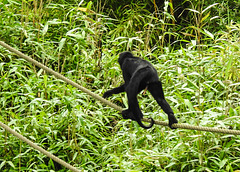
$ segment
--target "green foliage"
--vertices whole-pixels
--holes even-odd
[[[0,1],[0,39],[51,68],[61,73],[72,80],[100,95],[109,88],[117,86],[122,82],[121,72],[117,63],[118,52],[130,50],[153,63],[157,70],[163,83],[165,95],[180,122],[195,125],[234,129],[240,130],[239,120],[240,110],[240,63],[239,59],[240,51],[239,46],[240,26],[237,19],[238,5],[233,9],[235,1],[223,1],[219,3],[209,1],[192,1],[189,7],[185,9],[188,13],[187,21],[176,24],[172,23],[173,17],[170,12],[171,4],[167,2],[157,8],[148,8],[155,3],[148,1],[133,1],[129,2],[111,1],[105,4],[98,1],[79,2],[75,1],[4,1]],[[0,120],[15,130],[65,161],[81,169],[88,171],[235,171],[240,170],[240,141],[239,136],[228,135],[179,129],[171,131],[168,127],[155,126],[148,130],[141,129],[136,123],[129,120],[123,120],[117,112],[48,74],[18,57],[0,46]],[[12,135],[0,128],[0,171],[66,171],[66,169],[22,142]],[[145,115],[150,116],[157,120],[167,121],[167,117],[149,94],[139,95],[139,104]],[[127,98],[122,94],[111,97],[111,101],[123,107],[127,107]],[[116,9],[113,14],[110,9]]]

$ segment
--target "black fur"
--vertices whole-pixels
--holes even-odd
[[[178,122],[174,115],[173,111],[165,99],[162,87],[162,84],[158,77],[156,69],[149,62],[138,57],[134,57],[131,52],[124,52],[120,54],[118,61],[120,65],[125,83],[122,85],[104,93],[103,97],[105,98],[110,96],[113,94],[117,94],[123,92],[127,93],[129,109],[123,111],[122,114],[124,119],[131,119],[137,121],[140,126],[146,129],[150,128],[154,125],[154,121],[151,117],[151,122],[149,126],[145,126],[142,122],[143,115],[139,107],[137,99],[137,95],[139,92],[147,87],[150,92],[157,102],[160,105],[164,112],[168,114],[169,125],[173,130],[172,124]]]

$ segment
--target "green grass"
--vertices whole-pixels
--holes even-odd
[[[117,63],[118,53],[123,51],[130,50],[136,54],[152,62],[156,68],[162,81],[166,98],[176,115],[180,123],[240,130],[239,120],[240,116],[240,62],[239,23],[218,26],[225,29],[217,32],[209,33],[207,26],[195,27],[197,34],[201,34],[201,44],[196,44],[197,40],[190,40],[185,37],[178,35],[180,39],[189,44],[177,46],[173,48],[159,36],[164,29],[171,33],[172,26],[168,24],[169,18],[161,23],[151,14],[140,9],[133,11],[126,7],[123,12],[126,18],[117,20],[104,15],[87,13],[77,10],[77,5],[61,1],[55,4],[50,1],[37,6],[37,12],[32,5],[17,1],[2,1],[0,5],[0,40],[5,42],[94,92],[101,95],[107,90],[120,85],[122,81],[121,71]],[[167,127],[155,126],[148,130],[141,129],[135,121],[123,120],[117,111],[100,103],[82,92],[46,73],[42,70],[18,57],[0,46],[0,120],[15,130],[60,158],[74,166],[87,171],[232,171],[240,170],[240,136],[180,129],[172,130]],[[0,128],[0,171],[66,171],[66,169],[22,142],[12,135]],[[146,95],[139,95],[139,104],[146,117],[150,116],[157,120],[167,121],[167,117],[148,92]],[[123,107],[127,107],[127,99],[125,93],[108,98],[113,102]],[[99,60],[97,44],[99,39],[102,39],[102,56]],[[146,25],[135,27],[137,21],[146,23]],[[193,27],[183,29],[192,34]],[[83,7],[92,5],[84,2]],[[211,21],[204,17],[204,21]],[[214,36],[209,40],[209,35]],[[136,32],[140,28],[142,32]]]

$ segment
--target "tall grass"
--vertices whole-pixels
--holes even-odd
[[[230,23],[221,31],[211,33],[206,22],[210,22],[212,17],[209,12],[216,4],[200,9],[194,6],[189,10],[199,23],[193,23],[181,31],[188,34],[173,33],[172,28],[169,4],[162,10],[158,9],[158,18],[144,9],[141,3],[134,6],[126,6],[122,11],[123,17],[119,19],[114,19],[100,13],[103,9],[90,2],[81,1],[80,7],[74,3],[46,1],[35,1],[31,4],[24,1],[4,1],[0,3],[1,9],[0,39],[11,45],[87,88],[100,95],[108,89],[119,85],[122,81],[121,72],[117,63],[118,52],[130,50],[153,63],[157,70],[162,81],[166,97],[180,122],[196,125],[234,129],[240,130],[239,120],[240,106],[239,100],[240,96],[239,24]],[[0,46],[0,107],[1,111],[0,120],[60,158],[87,171],[235,171],[240,169],[239,151],[240,141],[239,136],[228,135],[179,129],[175,130],[159,126],[155,126],[148,130],[144,130],[134,122],[122,119],[118,112],[101,104],[87,95],[66,84],[14,55]],[[10,134],[0,128],[0,171],[67,171],[63,167],[33,149]],[[149,94],[139,94],[139,104],[144,114],[158,120],[167,120],[167,116]],[[174,49],[166,44],[165,40],[167,34],[176,34],[179,39],[189,44]],[[127,99],[125,94],[112,96],[111,101],[127,108]],[[185,35],[189,34],[196,36],[190,39]]]

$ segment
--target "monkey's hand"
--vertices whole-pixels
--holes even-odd
[[[175,118],[174,114],[168,114],[169,123],[169,127],[172,129],[176,129],[177,128],[171,126],[173,125],[171,124],[178,123],[177,119]]]
[[[103,94],[103,98],[105,98],[110,97],[113,93],[112,94],[111,90],[108,91]]]

